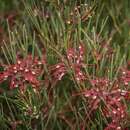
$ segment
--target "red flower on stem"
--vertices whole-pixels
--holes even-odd
[[[91,109],[91,113],[90,113],[88,114],[92,114],[92,112],[98,109],[100,105],[101,109],[102,107],[103,112],[103,116],[107,117],[105,118],[110,120],[112,121],[106,126],[105,130],[122,130],[122,125],[121,125],[124,120],[127,120],[128,115],[127,112],[127,108],[124,103],[123,100],[123,99],[127,100],[130,93],[128,91],[119,89],[120,88],[114,88],[110,90],[107,90],[108,85],[111,84],[109,80],[101,79],[97,79],[99,80],[92,80],[94,87],[93,87],[88,90],[88,89],[80,93],[82,94],[87,98],[89,105],[88,107]],[[104,86],[101,86],[102,85]]]
[[[128,86],[128,85],[130,81],[130,70],[124,69],[123,68],[121,72],[122,72],[121,78],[121,82],[126,86]]]
[[[78,82],[82,81],[86,79],[86,75],[82,72],[83,64],[84,47],[84,46],[82,44],[80,45],[79,46],[77,50],[73,48],[69,48],[67,51],[67,59],[70,67],[74,72],[74,76],[77,82]],[[53,78],[54,80],[55,78],[55,81],[61,80],[64,75],[68,73],[68,69],[65,63],[63,61],[59,63],[50,67],[50,72]]]
[[[10,81],[10,89],[17,88],[15,87],[20,87],[21,90],[25,89],[25,84],[29,83],[30,84],[34,86],[34,87],[38,87],[40,84],[40,83],[37,78],[38,78],[38,77],[42,71],[42,67],[45,62],[45,59],[40,61],[39,61],[38,57],[34,57],[34,58],[30,55],[28,55],[25,59],[21,58],[18,56],[17,55],[16,63],[12,65],[8,65],[6,69],[5,71],[4,69],[4,71],[0,73],[0,83],[4,81],[5,80],[9,79]]]

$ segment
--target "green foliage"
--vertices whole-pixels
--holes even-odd
[[[28,0],[22,0],[20,4],[17,0],[0,0],[0,7],[2,11],[13,9],[18,10],[19,9],[21,13],[20,20],[15,19],[17,24],[11,30],[8,26],[8,40],[5,41],[1,47],[2,56],[1,57],[1,63],[9,64],[16,63],[16,56],[19,52],[24,57],[31,53],[33,57],[36,55],[42,59],[42,49],[45,48],[47,53],[47,62],[50,64],[56,64],[66,54],[66,50],[71,47],[77,48],[81,42],[85,45],[85,65],[83,69],[88,76],[89,80],[95,77],[105,77],[112,81],[113,85],[119,74],[120,67],[126,66],[130,58],[130,45],[129,47],[130,25],[129,20],[130,4],[129,0],[121,0],[117,1],[111,0],[78,0],[74,1],[68,0]],[[90,110],[87,107],[88,103],[86,102],[85,98],[81,96],[79,97],[71,96],[76,92],[90,87],[90,83],[86,82],[79,85],[73,78],[73,70],[69,69],[69,74],[64,77],[56,86],[50,85],[50,90],[48,93],[48,89],[45,84],[41,84],[39,92],[28,85],[25,93],[21,93],[18,89],[14,90],[9,90],[6,81],[0,85],[4,92],[0,96],[0,125],[0,129],[6,130],[7,129],[12,129],[12,124],[17,126],[15,130],[35,130],[33,129],[42,130],[61,130],[65,129],[68,130],[72,129],[81,130],[82,126],[85,122],[86,130],[103,130],[108,121],[103,117],[101,107],[92,119],[88,114]],[[47,74],[48,72],[48,65],[45,65],[44,68]],[[22,11],[20,7],[21,4],[24,8]],[[45,77],[40,76],[39,79],[41,80]],[[63,59],[65,63],[67,63],[67,59]],[[112,89],[110,85],[108,89]]]

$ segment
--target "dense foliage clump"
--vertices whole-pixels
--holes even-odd
[[[6,0],[5,2],[1,2],[0,27],[0,129],[5,130],[9,129],[12,130],[76,130],[130,130],[130,64],[129,62],[130,58],[129,33],[130,29],[129,18],[130,5],[129,0],[123,0],[115,1],[111,0],[107,1],[101,0],[74,0],[76,1],[68,0],[22,0],[18,2],[14,0],[13,2]],[[5,9],[5,4],[9,4]]]

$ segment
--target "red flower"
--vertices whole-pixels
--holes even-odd
[[[124,69],[122,69],[121,81],[126,87],[130,81],[130,70]]]
[[[58,63],[58,64],[51,66],[49,69],[51,73],[51,75],[54,81],[55,80],[61,80],[63,76],[67,73],[67,71],[66,67],[64,63]]]
[[[27,82],[34,86],[34,87],[38,87],[40,83],[39,83],[38,79],[37,79],[40,74],[42,70],[42,65],[46,62],[44,61],[38,61],[40,60],[36,57],[33,58],[31,55],[28,55],[25,59],[21,58],[20,58],[17,56],[16,64],[11,65],[7,66],[6,70],[4,70],[4,71],[0,73],[0,83],[7,79],[10,79],[10,88],[12,89],[18,87],[20,87],[20,89],[25,89],[25,84],[27,84]]]
[[[103,117],[104,115],[107,119],[111,120],[110,124],[104,129],[106,130],[122,130],[121,127],[122,122],[127,119],[128,115],[127,114],[127,109],[124,103],[123,104],[123,99],[127,97],[128,93],[128,91],[119,89],[113,89],[110,91],[109,91],[103,87],[98,88],[98,85],[96,89],[95,87],[88,90],[84,90],[82,93],[88,100],[89,106],[88,106],[91,110],[91,112],[98,109],[100,105],[101,109],[102,107],[103,113]],[[100,83],[99,81],[98,83]],[[109,83],[108,81],[107,83]]]
[[[122,126],[119,126],[113,122],[109,124],[104,130],[124,130],[120,127]]]
[[[83,65],[83,61],[84,49],[83,45],[80,45],[76,51],[74,48],[69,48],[67,51],[67,59],[71,69],[74,71],[74,76],[77,81],[78,82],[82,81],[86,79],[86,75],[82,72]],[[55,79],[55,81],[57,80],[61,80],[64,75],[68,73],[68,69],[64,62],[61,62],[55,65],[50,67],[50,69],[49,69],[53,79]]]

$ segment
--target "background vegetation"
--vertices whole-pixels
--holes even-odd
[[[130,1],[128,0],[47,0],[0,0],[0,72],[0,129],[5,130],[56,130],[123,130],[130,130],[130,107],[129,102],[130,98],[129,91],[130,71],[129,73],[130,63],[129,64],[130,57]],[[20,70],[19,61],[21,61],[21,65],[25,70]],[[15,81],[15,85],[11,85],[11,81]],[[29,76],[26,72],[26,69],[29,69]],[[37,73],[33,77],[31,72]],[[19,84],[21,80],[24,85]]]

